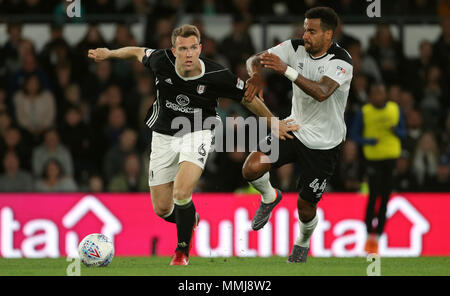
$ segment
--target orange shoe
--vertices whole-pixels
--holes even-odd
[[[366,240],[365,249],[366,253],[371,254],[371,253],[378,254],[378,242],[373,238],[371,237]]]
[[[172,258],[170,265],[176,265],[187,266],[189,263],[189,257],[181,251],[176,251],[174,256]]]

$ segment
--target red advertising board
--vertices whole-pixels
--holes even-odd
[[[149,194],[0,194],[0,256],[9,258],[26,257],[47,257],[76,256],[78,243],[86,235],[92,233],[103,233],[114,240],[116,256],[172,255],[176,245],[176,231],[175,224],[168,223],[154,214]],[[194,237],[193,255],[209,257],[220,256],[287,256],[298,233],[298,221],[296,207],[296,194],[283,194],[283,200],[274,211],[268,224],[259,232],[251,231],[250,222],[259,204],[259,195],[211,194],[194,194],[194,201],[201,220]],[[388,205],[388,220],[385,231],[380,240],[379,251],[381,256],[450,256],[450,194],[425,194],[397,194],[392,196]],[[324,194],[318,206],[319,223],[312,237],[310,255],[315,256],[365,256],[363,250],[366,237],[365,225],[363,221],[367,198],[362,194]]]

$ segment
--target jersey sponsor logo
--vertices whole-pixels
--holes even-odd
[[[238,78],[236,86],[237,88],[243,90],[245,84],[244,81],[239,78]]]
[[[188,96],[181,94],[176,97],[176,99],[177,103],[181,106],[185,107],[186,106],[190,103],[190,100]]]
[[[197,93],[199,94],[203,94],[205,92],[206,86],[204,85],[198,85],[197,88]]]
[[[166,101],[166,105],[164,105],[168,108],[178,112],[187,113],[191,114],[194,113],[201,111],[201,109],[199,108],[194,108],[182,106],[176,104],[169,101]]]

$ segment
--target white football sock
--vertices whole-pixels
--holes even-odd
[[[275,189],[271,186],[270,181],[270,176],[269,172],[268,172],[264,174],[264,175],[257,179],[249,182],[253,187],[261,193],[262,202],[267,204],[272,202],[275,201],[276,197],[276,193]]]
[[[300,219],[299,221],[299,225],[300,233],[298,238],[296,239],[295,244],[296,245],[309,248],[310,244],[310,239],[314,230],[316,227],[318,223],[318,215],[316,214],[314,218],[310,221],[306,223],[303,223]]]

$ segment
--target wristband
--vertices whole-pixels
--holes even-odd
[[[293,82],[296,80],[299,74],[297,71],[289,66],[287,66],[287,68],[284,74],[285,78],[286,77]]]

